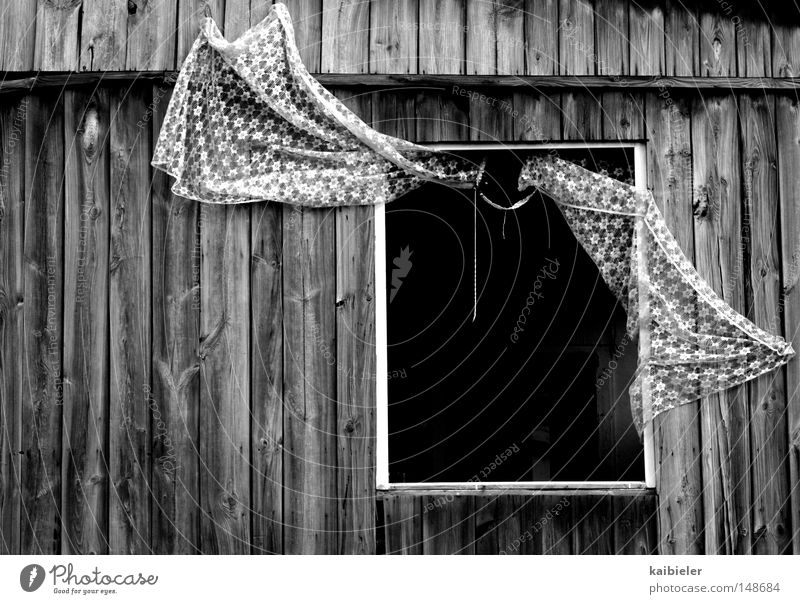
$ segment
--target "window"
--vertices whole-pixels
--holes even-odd
[[[475,208],[472,189],[453,189],[431,183],[376,211],[376,279],[378,367],[378,488],[454,486],[460,488],[516,487],[645,487],[653,484],[650,430],[642,447],[631,418],[627,389],[636,367],[637,343],[625,334],[625,315],[551,199],[537,193],[529,203],[514,212],[500,212],[479,199]],[[439,146],[474,161],[487,157],[484,192],[495,202],[507,206],[520,197],[516,176],[529,153],[546,151],[644,187],[644,144],[596,144],[564,144],[543,146]],[[477,274],[477,313],[473,321],[473,268]]]

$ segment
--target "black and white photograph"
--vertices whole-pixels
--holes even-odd
[[[799,593],[800,524],[800,163],[800,3],[787,0],[0,0],[0,594],[7,603],[61,598],[127,602],[246,597],[356,602],[500,598],[682,602],[689,600],[796,603]],[[529,575],[543,591],[520,592],[520,579]]]

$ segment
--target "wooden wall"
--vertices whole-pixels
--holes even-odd
[[[374,497],[374,381],[359,379],[375,367],[371,209],[295,210],[264,204],[230,207],[199,206],[171,195],[168,178],[148,165],[169,95],[168,88],[106,86],[0,98],[0,547],[0,551],[30,553],[504,552],[558,503],[558,497],[537,495],[448,496],[415,494]],[[800,350],[800,209],[800,101],[794,92],[652,88],[633,92],[579,88],[557,92],[522,88],[480,90],[497,102],[471,101],[447,88],[374,93],[337,92],[366,120],[382,131],[418,141],[648,139],[648,182],[676,237],[706,279],[728,302],[767,329],[788,335]],[[775,18],[709,3],[601,0],[416,1],[297,0],[289,3],[302,56],[311,72],[515,75],[795,76],[800,66],[800,32],[795,15]],[[800,359],[784,370],[657,418],[657,497],[570,496],[568,506],[515,552],[556,552],[775,553],[800,551]],[[194,38],[204,2],[118,2],[80,1],[58,3],[14,0],[0,18],[0,70],[175,69]],[[262,0],[215,1],[209,5],[227,36],[236,36],[267,12]],[[333,366],[324,359],[322,347],[335,353]]]

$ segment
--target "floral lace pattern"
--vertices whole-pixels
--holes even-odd
[[[628,314],[628,331],[635,336],[645,327],[649,334],[649,351],[640,351],[639,369],[630,390],[634,420],[639,430],[661,412],[740,384],[781,366],[793,356],[794,350],[783,338],[767,333],[730,307],[708,286],[685,256],[669,230],[651,194],[558,158],[535,156],[528,160],[519,177],[519,190],[534,186],[554,199],[582,245],[597,265],[605,281],[625,307]],[[643,256],[645,266],[640,268],[639,261]],[[638,319],[646,316],[642,325]]]
[[[174,194],[204,202],[228,204],[267,200],[314,207],[387,203],[431,179],[452,186],[474,186],[481,170],[467,161],[374,131],[310,76],[299,57],[288,12],[282,4],[275,4],[267,18],[232,43],[225,40],[211,19],[207,18],[179,74],[151,163],[175,177]],[[534,186],[554,198],[577,238],[596,263],[605,282],[626,308],[631,336],[646,328],[650,345],[640,355],[640,365],[630,393],[634,419],[639,430],[658,413],[747,381],[786,363],[795,351],[782,338],[769,334],[726,305],[700,277],[672,237],[651,195],[608,175],[630,182],[630,173],[603,171],[599,174],[558,158],[535,156],[527,161],[519,177],[520,190]]]
[[[204,20],[201,31],[181,69],[155,148],[152,165],[175,176],[174,194],[209,203],[238,203],[267,200],[314,207],[386,203],[421,185],[427,179],[455,186],[472,186],[479,170],[462,159],[382,134],[369,127],[307,73],[295,45],[292,25],[285,5],[275,4],[266,18],[232,43],[225,40],[210,17]]]

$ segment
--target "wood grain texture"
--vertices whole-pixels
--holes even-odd
[[[225,0],[177,0],[177,50],[176,65],[181,65],[185,59],[199,32],[202,19],[204,18],[204,12],[206,5],[211,10],[211,15],[224,34],[224,12]]]
[[[699,405],[692,403],[670,410],[654,419],[654,436],[656,475],[656,489],[659,494],[659,553],[702,553],[702,517],[699,415]],[[684,98],[669,96],[665,99],[654,95],[648,95],[646,105],[648,135],[652,141],[648,148],[648,184],[670,230],[689,259],[694,258],[694,239],[692,217],[692,183],[691,120],[688,104]]]
[[[737,14],[729,15],[734,26],[736,42],[738,75],[742,77],[767,77],[772,75],[772,30],[778,24],[769,20],[758,5],[745,7]]]
[[[594,75],[596,54],[594,33],[595,19],[592,3],[588,0],[560,0],[559,11],[559,73],[563,75]]]
[[[694,102],[692,117],[692,142],[693,146],[695,262],[699,273],[720,297],[738,311],[744,312],[744,278],[743,267],[749,236],[743,235],[746,224],[742,216],[741,186],[738,141],[739,136],[735,100],[731,97],[707,97]],[[749,449],[747,399],[745,389],[737,388],[702,399],[701,413],[704,533],[706,554],[749,552],[750,534],[750,475],[746,453]]]
[[[20,484],[22,507],[20,552],[52,554],[60,551],[60,525],[62,442],[61,433],[63,400],[62,383],[63,312],[64,128],[63,101],[32,96],[26,111],[25,146],[24,287],[23,341],[20,351],[24,368],[21,407],[21,451]]]
[[[57,3],[51,0],[38,0],[35,30],[34,68],[42,70],[77,70],[79,62],[79,19],[82,0],[65,0]]]
[[[319,72],[321,63],[322,36],[323,6],[322,0],[289,0],[285,3],[292,19],[295,35],[295,41],[304,64],[310,72]]]
[[[283,471],[283,314],[281,293],[282,281],[282,215],[292,210],[273,203],[263,202],[251,206],[251,389],[252,411],[251,423],[252,553],[283,553],[282,527],[283,513],[282,475]]]
[[[800,104],[797,99],[787,96],[779,96],[776,101],[779,193],[780,208],[781,258],[783,280],[782,301],[784,316],[784,335],[796,350],[800,350],[800,207],[795,201],[800,193],[800,182],[797,177],[800,167]],[[787,408],[790,478],[789,490],[791,497],[791,536],[794,554],[800,553],[800,357],[795,356],[786,367]]]
[[[335,255],[331,253],[335,246],[335,214],[333,210],[303,209],[283,213],[283,268],[284,350],[283,372],[284,439],[284,553],[337,553],[338,508],[337,473],[332,460],[336,458],[338,449],[337,426],[335,340]]]
[[[415,496],[396,495],[383,497],[383,507],[384,511],[383,526],[385,534],[385,544],[386,554],[393,555],[418,555],[422,553],[422,524],[420,520],[422,513],[422,498]]]
[[[340,516],[339,529],[340,539],[339,554],[375,554],[375,464],[376,431],[375,420],[376,388],[375,383],[376,357],[375,341],[374,226],[374,207],[352,207],[338,209],[336,213],[336,234],[337,244],[336,267],[336,333],[337,385],[338,487]]]
[[[4,8],[0,14],[0,69],[7,71],[21,71],[33,69],[34,64],[34,57],[37,11],[37,0],[8,0],[4,4]]]
[[[370,4],[361,0],[323,0],[322,33],[322,55],[320,72],[368,72],[369,70]]]
[[[664,0],[631,0],[629,7],[629,26],[630,60],[629,75],[665,75],[665,29]]]
[[[178,45],[178,34],[179,30],[178,17],[179,3],[154,0],[134,0],[133,5],[136,9],[131,13],[131,3],[127,3],[127,47],[125,55],[125,69],[172,69],[181,65],[176,62],[176,49]]]
[[[431,496],[423,498],[422,519],[423,553],[427,555],[466,555],[475,553],[475,496]]]
[[[370,16],[369,63],[369,72],[374,73],[417,73],[417,49],[419,0],[400,0],[389,2],[385,0],[377,0],[371,4]]]
[[[573,497],[570,506],[573,515],[574,529],[575,553],[582,555],[609,555],[615,552],[613,540],[614,534],[614,513],[613,498],[581,497]]]
[[[197,451],[199,446],[200,383],[198,349],[200,336],[199,321],[201,309],[199,203],[175,196],[170,189],[174,179],[159,171],[154,171],[152,182],[152,337],[153,341],[151,414],[152,434],[152,489],[153,507],[152,520],[153,552],[161,554],[189,554],[201,551],[199,532],[200,519]],[[143,122],[143,127],[152,129],[154,141],[158,136],[170,98],[170,89],[153,87],[152,123]]]
[[[20,472],[22,458],[21,409],[23,397],[23,356],[19,352],[24,346],[24,289],[25,141],[26,115],[31,100],[25,98],[0,105],[0,160],[4,169],[0,172],[0,554],[12,554],[20,552],[21,501]]]
[[[552,75],[558,73],[558,58],[559,42],[558,35],[559,25],[558,14],[559,0],[526,0],[525,5],[524,35],[525,41],[525,73],[531,75]]]
[[[698,9],[700,28],[699,37],[700,59],[700,75],[711,77],[730,76],[736,74],[736,37],[735,26],[732,19],[716,8],[702,7]]]
[[[496,72],[500,74],[512,75],[525,73],[525,0],[494,0],[493,10],[494,14],[494,26],[496,33]]]
[[[800,27],[795,20],[785,20],[781,19],[772,21],[771,27],[772,31],[772,76],[780,78],[800,76]]]
[[[633,498],[618,497],[613,499],[613,527],[614,553],[620,555],[652,555],[657,553],[656,547],[658,540],[657,529],[656,498],[651,496],[641,496]]]
[[[771,333],[782,333],[783,303],[781,293],[777,158],[774,99],[747,95],[738,98],[742,131],[742,163],[744,183],[744,207],[750,222],[751,243],[748,258],[749,262],[747,295],[748,315],[756,324]],[[781,554],[791,550],[788,477],[785,373],[782,369],[759,377],[749,383],[753,513],[753,552],[760,554]]]
[[[498,39],[496,6],[494,0],[480,1],[465,3],[466,15],[466,74],[476,74],[497,73],[497,47]]]
[[[65,171],[64,395],[62,534],[62,552],[78,554],[108,554],[108,517],[109,341],[108,288],[110,183],[109,178],[109,132],[110,112],[108,92],[103,90],[93,95],[77,92],[66,92],[65,99],[66,166]]]
[[[700,61],[699,38],[700,26],[694,9],[680,0],[666,0],[665,13],[665,55],[666,75],[671,76],[690,76],[700,74]]]
[[[465,59],[466,55],[466,42],[465,37],[466,17],[461,0],[441,0],[436,2],[421,1],[419,15],[419,54],[418,67],[419,73],[460,74],[466,73]]]
[[[562,124],[562,139],[567,140],[590,141],[602,139],[603,111],[600,99],[602,95],[591,92],[579,93],[562,93],[561,98]]]
[[[645,138],[645,117],[644,96],[638,93],[616,92],[610,92],[602,94],[602,137],[607,140],[640,140]]]
[[[595,29],[596,74],[601,75],[626,75],[630,73],[629,8],[627,3],[616,0],[595,0]]]
[[[150,497],[151,457],[150,425],[152,396],[151,383],[151,211],[149,162],[152,144],[149,128],[141,128],[136,124],[145,115],[152,96],[147,89],[116,89],[111,94],[110,159],[111,175],[109,292],[110,322],[110,445],[109,459],[111,487],[109,518],[109,534],[110,554],[138,554],[151,552],[151,501]]]
[[[202,551],[220,554],[245,554],[250,552],[250,332],[250,211],[246,205],[202,206],[200,215],[201,233],[201,255],[200,368],[201,372],[199,436],[200,446],[200,493],[202,508],[200,539]]]
[[[80,43],[79,70],[122,70],[127,66],[126,56],[128,27],[129,5],[128,0],[83,0],[80,15]]]
[[[546,95],[537,93],[532,90],[528,92],[514,92],[513,97],[513,107],[516,112],[513,123],[514,127],[513,140],[520,140],[541,141],[548,140],[556,140],[560,137],[561,129],[561,113],[558,97],[552,98]]]

